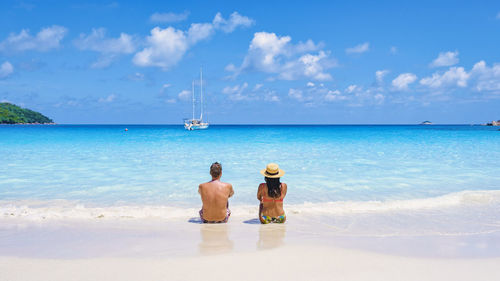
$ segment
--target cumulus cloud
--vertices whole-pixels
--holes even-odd
[[[67,28],[60,26],[54,25],[50,27],[42,28],[35,36],[31,35],[29,30],[25,29],[21,30],[18,34],[12,32],[4,41],[0,42],[0,50],[6,52],[19,52],[31,50],[44,52],[49,50],[58,48],[60,47],[60,43],[67,33]]]
[[[76,47],[81,50],[87,50],[97,52],[101,54],[97,61],[92,64],[92,67],[98,68],[109,66],[118,55],[125,54],[129,54],[134,52],[136,47],[132,36],[122,32],[118,38],[106,38],[106,31],[103,27],[97,29],[92,29],[91,34],[80,34],[79,38],[73,42]]]
[[[375,72],[376,80],[378,83],[382,83],[383,82],[383,78],[390,72],[387,70],[379,70]]]
[[[360,54],[369,51],[369,42],[364,42],[366,43],[359,44],[353,47],[349,48],[348,48],[344,51],[348,54]]]
[[[475,90],[480,91],[492,91],[498,93],[500,92],[500,64],[497,63],[490,67],[486,65],[486,61],[480,61],[474,65],[470,73],[475,80]]]
[[[14,68],[10,62],[7,61],[0,65],[0,79],[6,78],[7,77],[13,73],[14,69]]]
[[[446,86],[450,86],[467,87],[467,80],[469,79],[470,75],[465,71],[463,67],[451,67],[449,70],[441,74],[435,72],[432,76],[423,78],[420,80],[420,84],[427,86],[431,88],[441,88]]]
[[[304,43],[292,44],[290,36],[279,36],[274,33],[262,32],[256,32],[250,44],[248,52],[239,68],[231,64],[227,66],[226,70],[234,72],[235,77],[245,71],[253,70],[267,73],[276,74],[278,79],[289,80],[295,80],[301,78],[309,78],[315,80],[329,80],[333,77],[325,71],[335,66],[336,62],[329,58],[329,53],[318,49],[322,47],[322,44],[315,44],[313,41],[309,40]],[[308,53],[308,52],[319,51],[316,53]]]
[[[411,73],[404,73],[402,74],[401,74],[392,81],[392,86],[397,90],[406,90],[408,89],[408,85],[411,84],[417,80],[417,76],[415,74]]]
[[[223,30],[224,32],[228,33],[233,32],[236,28],[240,26],[244,27],[248,27],[254,24],[254,20],[249,18],[245,16],[240,15],[238,12],[233,12],[227,20],[222,17],[221,13],[217,13],[212,23],[214,27],[214,28]]]
[[[453,52],[449,51],[447,52],[443,52],[439,53],[438,57],[429,65],[432,67],[451,66],[456,64],[460,61],[459,60],[458,56],[459,54],[458,50]]]
[[[254,21],[235,12],[226,21],[218,12],[211,23],[192,23],[187,31],[180,30],[173,27],[168,27],[164,29],[157,27],[153,28],[150,35],[146,39],[146,47],[141,51],[135,54],[133,59],[133,63],[139,66],[146,67],[152,66],[161,68],[166,70],[179,62],[190,47],[202,40],[210,38],[217,30],[221,30],[225,32],[231,32],[240,26],[246,27],[252,24]]]
[[[184,55],[188,48],[188,42],[186,36],[183,31],[170,27],[163,29],[156,27],[151,30],[151,35],[146,38],[148,47],[137,53],[135,55],[133,59],[134,64],[145,67],[146,66],[155,66],[167,69],[178,62]]]
[[[178,14],[170,12],[164,13],[155,13],[150,16],[150,21],[154,23],[170,23],[183,21],[187,19],[189,15],[189,11],[185,11],[182,13]]]

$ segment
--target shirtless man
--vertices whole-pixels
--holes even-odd
[[[220,180],[222,172],[222,168],[220,163],[214,162],[210,168],[210,173],[213,179],[209,182],[203,183],[199,185],[199,189],[198,191],[201,196],[203,205],[202,208],[199,212],[201,220],[205,223],[226,223],[228,220],[231,213],[228,207],[228,200],[234,193],[233,189],[231,184],[222,182]]]

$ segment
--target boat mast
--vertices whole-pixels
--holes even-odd
[[[192,82],[192,121],[195,117],[194,116],[195,107],[195,103],[194,88],[194,79]]]
[[[200,98],[201,106],[200,104],[201,109],[200,120],[201,122],[203,118],[203,92],[202,75],[202,69],[200,66]]]

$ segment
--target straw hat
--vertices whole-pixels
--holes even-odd
[[[259,172],[266,177],[271,178],[277,178],[282,177],[285,173],[285,171],[279,168],[278,164],[274,163],[269,163],[266,167],[266,169],[263,169]]]

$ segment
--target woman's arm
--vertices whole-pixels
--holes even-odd
[[[262,189],[262,184],[260,184],[258,188],[257,194],[257,198],[260,202],[261,200],[261,195],[262,197],[261,193]]]

